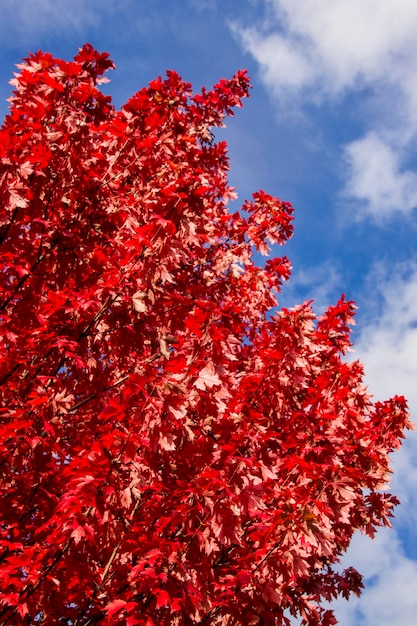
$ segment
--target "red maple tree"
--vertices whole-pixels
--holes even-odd
[[[3,492],[0,511],[0,624],[249,625],[288,625],[291,614],[310,626],[336,624],[333,614],[322,602],[361,591],[361,577],[353,568],[339,573],[336,565],[357,528],[371,536],[379,525],[387,525],[396,499],[383,491],[390,471],[388,455],[398,445],[409,422],[403,397],[373,404],[363,386],[363,366],[345,360],[354,306],[344,298],[316,319],[309,302],[290,310],[277,308],[276,294],[291,272],[288,258],[270,258],[262,269],[253,263],[253,249],[267,254],[268,244],[283,244],[292,234],[292,205],[260,191],[233,214],[226,203],[234,194],[227,181],[228,160],[225,142],[216,142],[212,133],[249,92],[248,76],[242,71],[195,96],[174,71],[150,83],[117,112],[98,86],[113,62],[86,44],[70,63],[40,52],[26,59],[12,82],[15,89],[1,134],[0,309],[0,467]]]

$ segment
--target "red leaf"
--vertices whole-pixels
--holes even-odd
[[[85,537],[85,531],[83,527],[79,526],[75,527],[70,536],[75,539],[74,540],[76,545],[80,542],[81,539]]]
[[[128,603],[124,600],[120,599],[116,599],[108,604],[106,606],[104,609],[107,615],[107,618],[110,619],[117,615],[125,608]]]
[[[164,606],[170,605],[171,602],[169,594],[165,591],[164,590],[160,590],[156,592],[156,596],[157,600],[156,601],[156,609],[160,608]]]

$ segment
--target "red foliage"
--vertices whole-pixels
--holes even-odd
[[[196,96],[174,71],[138,92],[117,112],[98,86],[113,62],[86,45],[70,63],[40,52],[25,61],[13,82],[15,90],[1,134],[0,381],[0,463],[3,494],[0,516],[0,619],[2,624],[123,624],[132,625],[253,624],[289,624],[288,615],[301,615],[303,625],[334,625],[333,613],[320,608],[322,601],[361,590],[361,576],[351,569],[339,574],[334,566],[357,528],[372,536],[378,526],[388,524],[395,498],[380,492],[390,474],[388,453],[398,446],[408,421],[403,397],[373,405],[362,385],[362,365],[344,362],[354,305],[344,299],[316,320],[308,303],[291,310],[277,310],[276,293],[291,271],[286,257],[269,260],[263,269],[253,264],[252,249],[267,253],[269,244],[283,244],[292,234],[292,206],[260,191],[244,207],[246,214],[229,212],[228,162],[225,142],[216,143],[211,132],[248,95],[249,79],[243,71]]]

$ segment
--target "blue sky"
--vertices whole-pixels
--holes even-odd
[[[417,415],[417,78],[417,2],[409,0],[105,0],[2,0],[0,23],[0,112],[5,115],[14,65],[30,51],[43,49],[70,60],[85,41],[109,53],[117,66],[105,88],[118,108],[137,90],[168,69],[175,69],[198,90],[234,73],[239,68],[248,68],[253,83],[252,94],[221,134],[228,141],[231,164],[230,178],[242,201],[260,188],[295,204],[295,235],[285,251],[294,265],[293,278],[283,292],[281,303],[289,306],[314,297],[318,313],[344,292],[360,306],[354,335],[355,355],[364,362],[370,391],[380,400],[397,393],[408,397],[414,421]],[[417,435],[412,433],[394,460],[393,490],[401,499],[392,531],[381,531],[374,541],[357,536],[345,561],[366,575],[369,583],[361,599],[336,604],[341,626],[416,626],[417,603]]]

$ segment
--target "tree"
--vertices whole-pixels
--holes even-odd
[[[403,397],[373,404],[363,385],[363,366],[346,360],[354,305],[343,297],[317,319],[309,302],[292,309],[278,309],[276,295],[291,273],[288,258],[269,258],[262,269],[254,264],[253,250],[268,254],[268,244],[284,244],[292,232],[292,206],[260,190],[234,214],[227,205],[234,192],[228,185],[226,144],[215,140],[212,131],[248,95],[249,81],[244,70],[197,95],[172,71],[135,94],[118,112],[98,87],[113,62],[86,44],[70,63],[39,52],[25,60],[14,80],[10,111],[1,130],[1,249],[0,468],[4,492],[0,514],[0,624],[108,624],[147,625],[238,624],[289,625],[289,615],[299,615],[308,626],[336,624],[332,612],[323,608],[323,601],[361,591],[361,577],[353,568],[339,573],[336,564],[358,529],[372,537],[378,526],[388,525],[396,499],[384,491],[390,470],[388,454],[398,446],[409,423]]]

